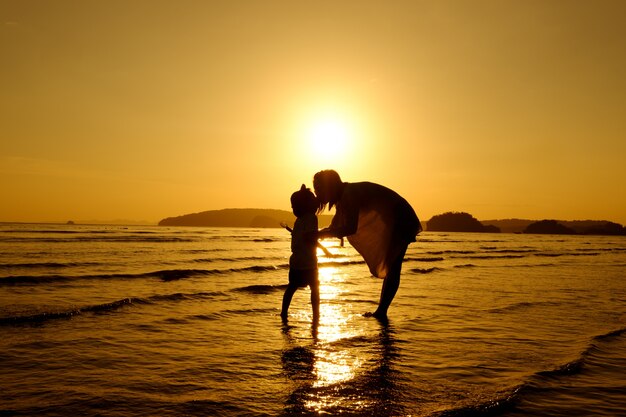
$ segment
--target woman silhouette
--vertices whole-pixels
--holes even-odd
[[[407,201],[394,191],[381,185],[369,182],[344,183],[337,172],[333,170],[324,170],[314,174],[313,185],[319,204],[318,214],[326,208],[336,208],[336,212],[329,227],[319,231],[318,237],[321,239],[331,237],[341,238],[345,236],[353,247],[362,255],[373,276],[384,279],[378,307],[375,312],[364,314],[381,319],[386,319],[388,309],[399,287],[402,262],[408,246],[422,229],[418,218],[413,209]]]

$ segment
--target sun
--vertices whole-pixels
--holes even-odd
[[[326,117],[312,121],[307,130],[307,139],[308,147],[314,156],[319,160],[327,162],[335,162],[345,157],[352,140],[352,133],[348,123],[338,118]]]

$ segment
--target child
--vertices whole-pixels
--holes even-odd
[[[309,286],[311,290],[311,301],[313,312],[313,320],[317,321],[319,317],[319,285],[317,263],[317,242],[318,220],[316,214],[318,207],[318,202],[314,194],[303,184],[300,190],[292,194],[291,199],[292,210],[296,218],[292,232],[291,248],[292,252],[289,263],[289,283],[285,291],[283,298],[281,316],[283,320],[287,319],[288,311],[292,298],[298,288]]]

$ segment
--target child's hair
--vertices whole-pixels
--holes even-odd
[[[294,192],[291,196],[291,203],[294,214],[298,217],[305,214],[311,213],[315,213],[318,207],[318,203],[317,199],[311,190],[307,188],[303,183],[299,191]]]

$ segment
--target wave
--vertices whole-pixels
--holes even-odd
[[[0,286],[27,284],[42,284],[77,280],[114,279],[127,279],[156,278],[165,281],[170,281],[199,276],[215,275],[235,273],[250,272],[259,273],[284,269],[288,268],[288,264],[280,264],[282,265],[258,266],[252,266],[239,268],[219,269],[183,269],[161,270],[135,274],[127,273],[78,275],[74,276],[70,275],[53,275],[31,276],[11,276],[0,278]]]
[[[336,349],[345,348],[366,347],[381,340],[378,337],[374,336],[357,335],[355,336],[344,337],[331,341],[325,342],[324,347],[326,348],[331,347]]]
[[[216,312],[206,314],[202,314],[191,316],[191,318],[201,320],[216,320],[223,319],[229,317],[236,316],[240,316],[255,315],[272,313],[278,310],[275,308],[250,308],[246,309],[234,309],[224,310]]]
[[[584,252],[580,253],[572,252],[557,252],[555,253],[539,253],[533,254],[534,256],[541,257],[551,257],[572,256],[597,256],[601,254],[598,252]]]
[[[151,303],[165,301],[181,301],[194,300],[213,299],[218,296],[225,296],[226,293],[218,291],[214,292],[185,293],[162,294],[152,296],[144,300],[147,303]]]
[[[222,252],[227,252],[231,250],[232,249],[222,248],[212,248],[208,249],[182,249],[178,251],[181,253],[203,253]]]
[[[424,253],[434,255],[453,254],[473,254],[477,253],[477,251],[471,250],[444,250],[440,251],[427,251]]]
[[[85,306],[62,311],[53,311],[27,315],[0,317],[0,326],[31,325],[40,325],[46,322],[63,319],[69,319],[85,313],[96,313],[111,312],[126,306],[139,305],[147,305],[165,302],[181,302],[193,300],[213,300],[217,297],[226,297],[230,293],[240,292],[258,295],[268,294],[285,290],[286,284],[278,285],[253,285],[235,288],[225,291],[186,293],[159,294],[144,298],[138,297],[129,297],[107,303]],[[191,318],[210,320],[236,314],[246,314],[252,312],[257,313],[263,311],[274,311],[274,309],[261,309],[256,308],[240,310],[226,310],[204,315],[196,315]]]
[[[469,240],[471,239],[466,240],[446,239],[443,239],[439,240],[432,240],[435,242],[457,243],[468,243],[472,244],[491,243],[503,243],[506,241],[502,240]]]
[[[596,251],[578,252],[539,252],[535,250],[525,250],[503,249],[501,250],[489,250],[485,252],[465,251],[450,251],[426,252],[429,254],[449,254],[449,257],[455,259],[460,259],[464,258],[469,259],[518,259],[525,258],[530,256],[551,258],[565,256],[597,256],[602,253]]]
[[[426,274],[443,270],[443,268],[431,267],[433,268],[423,268],[425,269],[418,268],[414,268],[409,270],[410,273],[421,274]]]
[[[442,257],[404,257],[404,262],[410,261],[421,262],[435,262],[442,261],[445,259]]]
[[[71,268],[102,265],[102,263],[98,262],[36,262],[31,263],[7,263],[0,265],[0,269],[17,268],[45,269],[46,268]]]
[[[378,305],[378,300],[355,298],[347,297],[342,299],[344,303],[355,304],[363,304]],[[334,300],[330,299],[332,300],[327,300],[328,303],[333,304],[333,303],[338,304],[342,302],[340,301]],[[415,296],[412,298],[422,298],[424,297]]]
[[[254,294],[269,294],[275,292],[284,290],[288,286],[285,284],[283,285],[252,285],[233,289],[232,291],[238,292],[242,292]]]
[[[464,406],[459,408],[441,411],[431,414],[432,417],[488,417],[500,415],[512,409],[517,400],[519,391],[521,390],[522,386],[518,386],[510,392],[503,392],[500,397],[479,404]]]
[[[184,269],[164,270],[135,275],[132,277],[158,278],[164,281],[170,281],[205,275],[217,275],[234,273],[249,272],[259,273],[288,268],[288,265],[268,266],[256,266],[252,266],[239,268],[219,269],[208,270],[198,269]]]
[[[253,285],[233,288],[225,292],[221,291],[210,292],[159,294],[144,298],[136,297],[128,297],[112,302],[75,308],[63,311],[56,311],[46,312],[29,315],[20,315],[16,316],[0,317],[0,326],[15,325],[40,325],[46,322],[61,319],[70,319],[76,316],[86,313],[97,313],[113,311],[125,306],[154,304],[164,302],[181,302],[193,300],[211,300],[217,297],[224,297],[231,293],[241,292],[258,295],[268,294],[285,290],[286,284],[278,285]],[[206,315],[193,316],[199,319],[213,319],[235,314],[244,314],[250,312],[256,312],[261,311],[258,309],[248,309],[244,310],[226,310]],[[157,276],[165,271],[159,271],[148,275],[154,274]],[[175,271],[174,276],[185,271]]]
[[[230,262],[251,261],[267,261],[273,259],[266,256],[265,257],[257,256],[250,256],[248,257],[226,258],[199,258],[191,260],[190,262],[199,263],[203,263],[226,262]],[[274,260],[279,259],[283,258],[275,257]]]
[[[157,278],[166,281],[176,280],[201,275],[209,275],[219,273],[219,270],[178,269],[172,270],[163,270],[144,273],[132,274],[119,273],[115,274],[101,274],[79,275],[75,276],[69,275],[53,275],[31,276],[11,276],[0,279],[0,286],[26,284],[43,284],[78,280],[111,279]]]
[[[486,252],[493,253],[504,253],[502,254],[511,253],[515,254],[520,253],[535,253],[539,251],[535,249],[497,249],[493,248],[495,249],[490,249]]]
[[[622,251],[626,251],[626,248],[618,248],[620,247],[613,248],[609,247],[601,248],[597,248],[593,247],[595,248],[580,248],[574,249],[578,252],[598,252],[596,251],[605,252],[612,252],[616,251],[617,252]]]
[[[480,254],[482,255],[477,255],[455,256],[451,256],[451,258],[458,258],[479,259],[515,259],[524,258],[527,256],[525,255],[512,255],[514,254],[506,255],[494,255],[484,254],[486,255]]]
[[[23,315],[4,317],[0,318],[0,326],[15,325],[39,325],[49,321],[63,319],[70,319],[76,316],[86,313],[98,313],[111,312],[127,306],[153,304],[159,302],[174,302],[191,300],[214,299],[215,297],[227,295],[223,292],[202,292],[198,293],[179,293],[154,295],[146,298],[134,297],[129,297],[107,303],[93,305],[81,307],[63,311],[46,312],[30,315]]]
[[[102,313],[116,310],[130,304],[137,303],[143,303],[144,301],[138,298],[127,298],[108,303],[88,306],[66,311],[56,312],[46,312],[33,315],[23,316],[15,316],[0,318],[0,325],[39,324],[50,320],[69,319],[77,315],[85,313]]]
[[[514,303],[504,307],[494,308],[487,310],[490,313],[500,313],[513,311],[526,309],[535,307],[544,306],[548,306],[548,307],[561,305],[562,303],[558,302],[544,301],[540,301],[536,302],[522,302]]]
[[[24,284],[25,285],[34,284],[49,283],[53,283],[66,281],[70,281],[76,279],[69,276],[53,275],[47,275],[45,276],[11,276],[0,278],[0,286],[7,286]]]
[[[50,243],[75,243],[98,242],[106,242],[121,243],[125,242],[146,243],[162,243],[185,242],[198,242],[200,239],[162,236],[158,237],[140,236],[91,236],[86,236],[84,237],[53,238],[49,237],[0,237],[0,242],[7,242],[11,243],[18,242],[22,243],[27,242]]]
[[[534,255],[540,257],[558,257],[566,255],[565,253],[538,253]]]
[[[354,260],[350,261],[332,261],[320,262],[318,263],[318,267],[336,267],[352,265],[356,265],[365,264],[365,260]]]
[[[263,273],[289,269],[289,263],[282,263],[274,265],[255,265],[237,268],[213,269],[168,269],[139,273],[86,274],[84,275],[61,275],[57,274],[39,275],[25,275],[0,277],[0,286],[45,284],[81,280],[137,279],[146,279],[155,278],[164,281],[171,281],[201,276],[220,275],[236,273]],[[336,261],[320,262],[318,267],[342,267],[350,265],[365,264],[364,260],[355,260],[351,261]],[[268,260],[268,258],[249,257],[244,259],[251,260]],[[194,260],[193,263],[201,263],[203,260]],[[77,266],[84,266],[84,264],[77,264]],[[52,265],[48,263],[48,268]],[[243,258],[237,258],[238,261]],[[226,257],[221,260],[225,261]]]
[[[431,414],[432,417],[486,417],[499,415],[515,409],[517,405],[529,395],[537,393],[545,393],[546,391],[543,387],[556,380],[573,376],[583,372],[590,358],[599,348],[600,343],[610,343],[611,339],[626,335],[626,327],[592,337],[587,347],[580,354],[578,358],[549,370],[539,371],[531,375],[521,384],[514,387],[508,391],[501,392],[499,396],[481,403],[464,406],[458,408],[441,411]]]
[[[559,265],[556,263],[538,263],[536,264],[518,264],[514,266],[517,268],[528,268],[547,267],[553,267]]]

